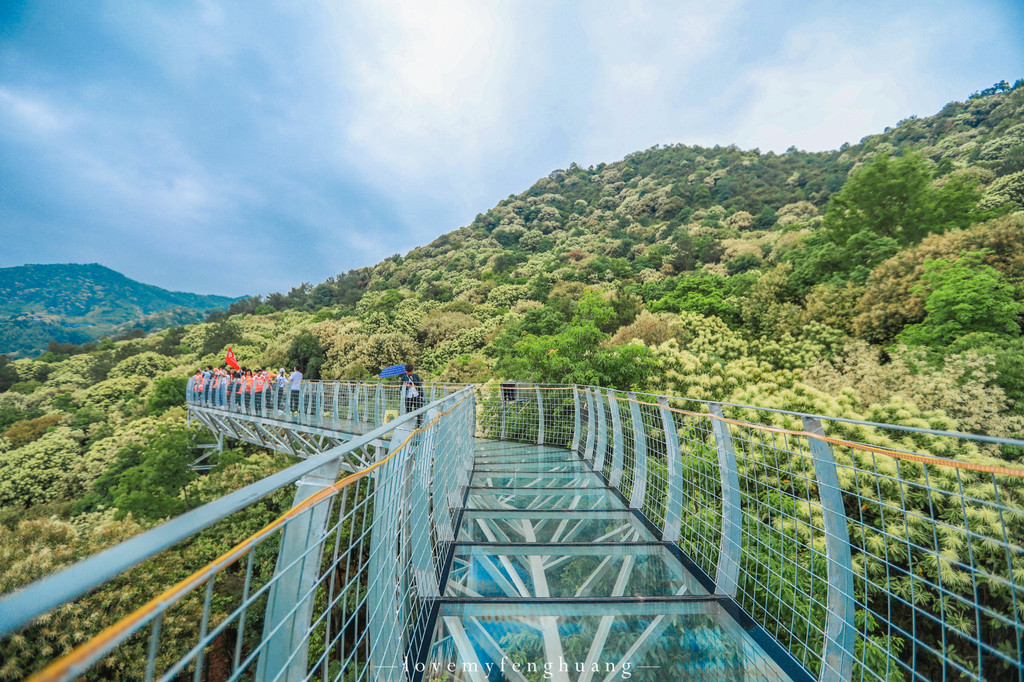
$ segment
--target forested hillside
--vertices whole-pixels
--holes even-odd
[[[0,351],[14,357],[29,357],[45,350],[49,342],[79,344],[134,331],[145,333],[200,320],[210,311],[225,308],[235,299],[170,291],[134,281],[117,272],[97,264],[54,264],[50,265],[29,265],[0,269]]]
[[[500,379],[593,384],[1000,436],[1022,437],[1024,411],[1024,81],[994,86],[929,117],[911,118],[839,151],[770,153],[726,147],[658,146],[613,163],[557,170],[426,246],[291,292],[237,301],[205,321],[130,340],[58,348],[35,359],[0,359],[0,587],[3,592],[289,464],[287,458],[245,448],[227,453],[213,472],[199,477],[188,468],[201,435],[184,427],[183,386],[196,365],[221,364],[228,344],[244,366],[301,364],[308,378],[368,378],[392,363],[413,362],[424,379],[479,382]],[[51,620],[0,647],[0,680],[20,678],[46,647],[67,648],[99,609],[112,619],[159,585],[186,574],[236,537],[202,538],[61,612],[59,628]],[[940,454],[1024,462],[1020,452],[987,446],[976,451]],[[240,538],[266,520],[251,517],[231,526]],[[270,519],[287,501],[271,497],[259,509]],[[919,439],[905,447],[927,450],[930,440]]]

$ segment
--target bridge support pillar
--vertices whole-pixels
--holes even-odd
[[[258,662],[256,679],[261,682],[277,681],[291,682],[305,679],[307,671],[308,631],[314,606],[315,586],[319,577],[324,538],[331,509],[332,497],[316,504],[289,522],[284,528],[274,576],[275,581],[269,592],[262,640],[267,644]],[[336,481],[340,465],[340,458],[322,466],[299,480],[294,504],[298,504]]]
[[[581,409],[579,391],[579,387],[574,385],[572,389],[574,405],[574,426],[571,446],[571,450],[574,454],[578,454],[581,435]]]
[[[630,498],[630,508],[642,509],[647,486],[647,475],[648,469],[646,431],[643,421],[642,412],[635,394],[631,391],[628,395],[630,407],[630,412],[634,435],[634,452],[633,483]]]
[[[585,460],[593,461],[596,431],[595,418],[595,409],[594,392],[588,389],[586,392],[587,416],[587,434],[584,452],[583,456]]]
[[[620,402],[612,389],[608,389],[609,407],[611,416],[613,445],[609,485],[614,488],[619,488],[621,484],[623,473],[624,451],[624,441],[618,402]]]
[[[727,424],[723,421],[724,417],[720,403],[709,403],[709,409],[712,416],[712,428],[715,438],[721,483],[722,497],[721,524],[721,539],[715,579],[716,593],[732,597],[736,596],[742,546],[742,514],[737,464],[735,453]]]
[[[537,403],[538,419],[537,442],[538,445],[544,445],[544,430],[545,424],[544,405],[542,396],[542,392],[539,386],[535,387]]]
[[[676,424],[673,414],[669,408],[668,399],[664,396],[659,396],[657,400],[663,427],[666,449],[667,472],[666,495],[666,505],[662,535],[663,540],[669,542],[675,542],[679,540],[680,536],[682,516],[683,490],[681,454]]]
[[[828,591],[827,595],[828,609],[825,627],[822,665],[819,677],[820,682],[847,682],[852,678],[856,632],[853,570],[846,515],[834,456],[829,443],[818,438],[810,437],[809,442],[823,515],[823,522],[827,559]],[[805,432],[821,436],[826,435],[819,419],[803,415],[802,420]]]
[[[599,473],[603,471],[607,450],[607,428],[605,406],[606,397],[604,392],[598,390],[595,395],[597,435],[596,444],[596,450],[594,456],[594,469]]]

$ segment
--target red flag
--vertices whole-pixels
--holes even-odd
[[[232,350],[230,346],[229,346],[226,357],[225,362],[235,370],[239,370],[240,367],[236,360]]]

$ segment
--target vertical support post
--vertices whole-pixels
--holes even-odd
[[[742,549],[742,514],[737,462],[728,426],[723,420],[724,416],[721,405],[717,403],[709,403],[712,427],[715,439],[721,484],[722,498],[721,521],[721,539],[715,579],[716,593],[732,597],[736,596]]]
[[[334,383],[332,411],[332,425],[337,427],[339,419],[339,409],[340,387],[340,383]]]
[[[265,648],[259,659],[256,678],[261,682],[276,680],[292,682],[306,679],[308,640],[307,631],[310,625],[325,536],[333,498],[329,498],[308,509],[287,523],[283,531],[272,587],[269,591],[263,633]],[[340,457],[327,463],[300,479],[293,506],[335,482],[340,466]]]
[[[618,399],[614,393],[613,389],[608,389],[609,406],[611,415],[613,443],[611,467],[609,482],[610,486],[617,489],[621,486],[624,458],[624,440],[619,410]]]
[[[357,425],[361,422],[361,415],[359,406],[361,391],[361,383],[357,381],[354,387],[354,398],[351,410],[350,417],[354,420]]]
[[[505,399],[504,391],[499,387],[499,400],[500,422],[500,432],[499,436],[502,441],[506,440],[507,430],[507,403]]]
[[[544,433],[545,419],[542,392],[539,386],[535,386],[535,389],[537,401],[538,419],[537,442],[538,445],[544,445]]]
[[[316,388],[316,423],[318,425],[322,425],[325,409],[324,407],[326,387],[322,381],[317,383]]]
[[[822,507],[828,570],[828,610],[824,635],[823,663],[819,677],[820,682],[848,682],[852,676],[855,648],[855,619],[854,582],[847,521],[835,460],[830,443],[812,436],[808,441],[812,455],[819,496]],[[826,435],[819,419],[804,415],[802,419],[805,432],[821,436]]]
[[[571,450],[574,454],[578,454],[578,450],[581,436],[581,409],[578,386],[574,385],[572,388],[574,404],[574,427],[571,445]]]
[[[595,410],[593,392],[591,389],[586,389],[586,399],[588,411],[587,422],[587,434],[585,448],[583,455],[584,459],[592,461],[594,456],[594,449],[596,432],[595,419]]]
[[[605,395],[599,388],[595,395],[597,439],[596,440],[596,448],[594,460],[594,469],[599,472],[603,471],[607,450],[607,428],[605,412]]]
[[[668,479],[666,485],[666,505],[662,538],[666,542],[675,542],[679,540],[681,531],[683,496],[682,466],[680,449],[677,429],[673,414],[669,408],[668,399],[664,396],[658,396],[657,400],[665,436],[667,471]]]
[[[383,424],[382,417],[383,384],[379,381],[376,385],[375,396],[375,402],[374,425],[377,426]]]
[[[630,411],[633,424],[634,438],[634,467],[633,484],[630,499],[630,508],[642,509],[647,485],[647,456],[646,433],[642,417],[642,412],[634,392],[629,392],[628,396],[630,403]]]
[[[390,680],[400,676],[407,632],[399,597],[399,583],[402,571],[396,546],[401,534],[401,516],[408,507],[403,499],[405,462],[410,453],[403,451],[390,459],[374,472],[374,504],[370,543],[367,602],[369,614],[368,619],[369,645],[371,669],[369,679]],[[411,425],[406,423],[399,426],[394,430],[391,442],[392,452],[406,440],[413,430]]]

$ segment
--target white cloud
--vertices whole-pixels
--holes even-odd
[[[918,47],[908,35],[886,30],[862,37],[859,44],[821,24],[806,24],[792,29],[785,39],[782,54],[769,65],[750,69],[744,76],[744,91],[751,93],[748,102],[731,135],[740,146],[782,151],[791,146],[812,151],[836,149],[844,142],[856,143],[861,137],[878,132],[911,113],[926,115],[931,112],[913,112],[915,73],[919,70]]]
[[[0,110],[15,127],[38,137],[48,138],[71,129],[77,121],[75,116],[59,109],[40,97],[16,91],[10,88],[0,86]]]
[[[723,0],[719,2],[665,2],[661,0],[635,0],[631,2],[603,4],[599,12],[587,5],[579,9],[590,53],[595,61],[594,76],[588,97],[591,107],[580,141],[587,162],[612,161],[626,154],[655,144],[679,141],[693,142],[693,132],[688,126],[695,101],[709,98],[699,85],[703,72],[716,68],[715,55],[729,47],[724,37],[744,5],[742,0]]]
[[[383,2],[371,1],[347,4],[335,16],[335,30],[341,49],[338,87],[348,95],[343,121],[347,159],[361,165],[366,164],[401,180],[418,180],[426,174],[445,174],[476,167],[499,144],[500,131],[510,126],[508,104],[511,99],[517,52],[515,37],[521,30],[516,12],[469,0],[457,0],[438,4],[407,0]]]

